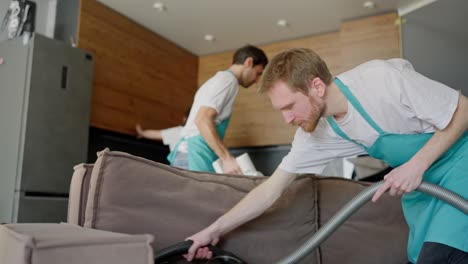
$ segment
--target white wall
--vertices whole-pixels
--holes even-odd
[[[72,37],[76,43],[77,39],[78,18],[80,2],[79,0],[58,0],[56,7],[57,13],[55,23],[55,31],[54,38],[58,40],[64,41],[66,43],[70,44],[70,38]]]

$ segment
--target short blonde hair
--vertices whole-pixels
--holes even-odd
[[[308,92],[307,85],[309,79],[312,78],[319,77],[322,81],[328,85],[332,82],[332,76],[325,62],[312,50],[304,48],[294,48],[278,54],[273,58],[264,71],[262,80],[258,90],[259,93],[265,93],[272,87],[275,82],[282,81],[288,84],[291,90],[306,93]]]

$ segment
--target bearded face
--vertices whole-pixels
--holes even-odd
[[[247,88],[258,81],[263,72],[264,67],[262,66],[264,65],[257,65],[252,67],[248,67],[243,70],[241,74],[241,78],[239,80],[239,84],[244,87]]]
[[[300,127],[307,132],[311,132],[315,130],[320,119],[324,113],[326,108],[325,100],[314,94],[305,94],[301,92],[295,92],[290,89],[286,83],[282,82],[276,82],[268,92],[268,95],[275,109],[280,110],[286,123]]]
[[[309,132],[313,132],[317,126],[320,119],[323,115],[325,111],[325,105],[324,101],[320,98],[315,98],[314,96],[310,96],[309,99],[310,109],[308,114],[307,114],[305,119],[300,126],[304,131]]]

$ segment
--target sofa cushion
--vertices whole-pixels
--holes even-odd
[[[407,257],[406,250],[408,234],[408,227],[404,219],[400,203],[400,199],[385,194],[375,203],[369,202],[361,208],[354,214],[327,239],[320,247],[321,259],[323,263],[370,263],[386,263],[390,264],[407,262]],[[319,221],[320,225],[324,224],[349,201],[357,194],[370,185],[366,183],[351,181],[343,179],[325,177],[318,179]]]
[[[263,182],[263,178],[194,172],[175,168],[124,153],[105,150],[99,153],[92,173],[85,220],[86,227],[133,234],[149,233],[155,236],[154,249],[158,250],[179,242],[210,224],[233,206],[253,188]],[[292,185],[276,203],[264,214],[225,236],[220,246],[244,259],[249,263],[271,263],[280,259],[298,247],[317,230],[315,177],[303,176],[297,178]],[[315,252],[304,259],[304,263],[317,263],[318,256]]]
[[[108,264],[148,264],[153,263],[153,253],[150,244],[153,238],[148,235],[133,235],[121,234],[84,228],[79,226],[67,224],[7,224],[0,227],[0,263],[17,264],[60,264],[64,263],[71,264],[93,263]]]

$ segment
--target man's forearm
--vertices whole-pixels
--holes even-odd
[[[212,119],[207,118],[203,118],[196,124],[199,130],[201,135],[211,149],[216,153],[219,158],[224,159],[230,156],[230,154],[228,150],[224,145],[217,131],[214,123]]]
[[[259,216],[266,210],[280,197],[283,192],[291,183],[295,179],[296,174],[286,172],[280,169],[277,169],[270,178],[253,190],[246,196],[235,206],[229,211],[218,219],[211,227],[217,233],[221,236],[241,225]]]
[[[145,138],[155,140],[162,140],[162,135],[160,130],[144,130],[141,135]]]
[[[432,138],[426,143],[410,161],[425,167],[426,170],[446,151],[463,135],[468,128],[468,100],[464,95],[460,95],[457,108],[449,124],[445,129],[436,131]]]

